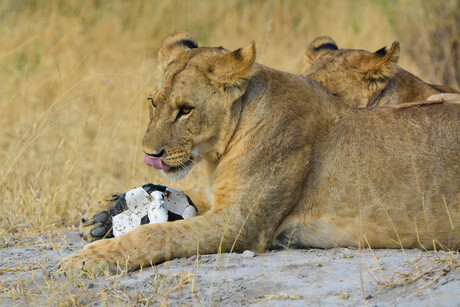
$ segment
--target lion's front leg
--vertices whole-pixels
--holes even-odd
[[[64,258],[61,263],[64,269],[82,269],[90,271],[99,271],[104,268],[108,268],[112,272],[118,269],[133,269],[165,261],[173,258],[186,257],[199,253],[205,254],[229,251],[233,247],[235,251],[242,251],[246,249],[253,249],[259,245],[256,231],[240,231],[240,230],[256,223],[250,218],[242,225],[242,217],[229,216],[229,210],[222,210],[218,212],[212,212],[190,219],[164,223],[142,225],[123,235],[112,239],[96,241],[88,245],[83,249]]]

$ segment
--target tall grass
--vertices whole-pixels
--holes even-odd
[[[393,1],[382,1],[377,3],[386,14],[387,18],[394,32],[399,33],[401,39],[404,43],[403,48],[419,72],[427,81],[446,85],[459,89],[460,87],[460,0],[433,1],[401,0],[396,7]],[[397,18],[402,8],[406,13],[406,19]]]
[[[239,1],[183,0],[131,1],[86,1],[76,0],[62,1],[6,0],[0,3],[0,132],[0,223],[3,227],[0,236],[3,244],[11,244],[13,237],[56,231],[77,224],[79,216],[91,202],[112,191],[123,191],[148,182],[161,183],[183,188],[200,188],[205,181],[204,172],[198,168],[183,182],[176,184],[166,181],[154,170],[142,164],[141,142],[147,120],[145,99],[160,76],[156,55],[163,37],[177,29],[185,29],[194,34],[201,44],[237,49],[252,40],[256,41],[259,62],[280,69],[296,73],[302,71],[302,59],[309,42],[318,35],[331,35],[341,47],[375,50],[398,39],[404,48],[400,65],[417,73],[424,72],[431,82],[443,83],[442,73],[430,74],[430,67],[437,71],[439,62],[451,61],[449,56],[430,57],[431,65],[418,61],[426,50],[418,46],[418,53],[411,52],[416,34],[425,33],[428,38],[425,44],[432,43],[429,37],[438,24],[417,22],[413,11],[423,10],[425,2],[404,0],[391,2],[390,8],[377,1]],[[448,40],[458,39],[458,7],[454,7],[453,17],[443,23],[457,25],[457,32],[442,31]],[[426,20],[437,20],[437,11],[425,10]]]

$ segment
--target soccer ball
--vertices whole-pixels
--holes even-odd
[[[141,225],[151,223],[159,223],[191,218],[197,215],[197,210],[190,198],[183,192],[172,188],[159,185],[155,185],[150,183],[137,188],[135,188],[121,195],[117,202],[112,215],[113,235],[117,237]]]

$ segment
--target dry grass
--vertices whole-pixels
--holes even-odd
[[[425,288],[434,286],[442,276],[446,275],[450,272],[460,269],[460,260],[458,252],[441,252],[433,251],[429,252],[429,257],[422,258],[422,253],[414,260],[407,259],[405,265],[399,268],[389,275],[380,264],[379,259],[370,248],[375,261],[376,267],[372,269],[367,269],[368,274],[374,279],[381,288],[379,292],[389,288],[401,287],[412,296]]]
[[[180,186],[166,181],[142,163],[141,141],[147,120],[145,99],[159,77],[156,53],[163,37],[177,29],[185,29],[194,34],[202,45],[220,45],[233,50],[255,39],[258,50],[258,61],[276,68],[297,73],[302,70],[302,59],[308,43],[318,35],[331,35],[341,47],[375,50],[398,39],[404,47],[411,44],[415,33],[428,33],[423,44],[431,44],[436,37],[430,34],[437,18],[429,11],[424,11],[430,21],[426,28],[415,28],[417,15],[413,14],[413,8],[422,10],[417,1],[392,1],[391,10],[374,1],[353,0],[349,1],[213,1],[183,0],[162,1],[86,1],[76,0],[62,1],[6,0],[0,2],[0,125],[1,132],[0,147],[0,247],[43,243],[56,249],[61,235],[78,223],[79,215],[94,201],[110,191],[124,191],[148,182]],[[401,66],[417,73],[425,72],[433,83],[442,83],[443,79],[421,69],[426,63],[415,64],[419,55],[403,50]],[[29,293],[21,282],[2,292],[14,297],[21,296],[25,302],[35,295],[43,295],[54,286],[51,280],[50,286],[39,294]],[[204,181],[203,172],[197,167],[188,179],[180,183],[181,188],[201,187]],[[50,297],[48,301],[60,304],[83,304],[80,295],[85,295],[83,285],[82,292],[73,292],[68,301],[60,301],[61,297]],[[458,7],[455,15],[442,18],[445,24],[458,26]],[[50,242],[28,241],[23,239],[47,233]],[[458,33],[445,32],[448,39],[458,38]],[[401,21],[412,26],[403,29],[396,27]],[[444,63],[445,59],[438,56],[430,59]],[[141,295],[138,300],[149,300]]]
[[[460,88],[460,0],[433,1],[401,0],[398,6],[393,6],[390,1],[383,1],[379,3],[383,10],[385,11],[392,28],[395,32],[399,32],[400,36],[403,41],[403,52],[410,56],[417,67],[416,72],[423,76],[426,81],[432,83],[438,83],[458,89]],[[399,13],[401,9],[408,12],[406,19],[400,19],[396,17]]]
[[[170,293],[191,286],[193,279],[193,275],[187,272],[167,275],[157,274],[149,281],[150,285],[139,285],[136,290],[128,289],[123,285],[119,283],[127,274],[122,274],[106,277],[104,282],[109,283],[105,286],[98,285],[99,280],[88,278],[76,278],[44,274],[43,272],[46,268],[37,264],[37,266],[28,269],[32,276],[26,279],[20,278],[12,282],[0,282],[0,294],[4,299],[0,298],[0,303],[8,305],[12,302],[28,305],[34,305],[65,306],[74,305],[78,306],[89,305],[134,306],[146,306],[154,304],[168,304]],[[150,286],[155,288],[155,291],[145,291],[144,286]]]

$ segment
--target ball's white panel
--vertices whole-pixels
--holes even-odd
[[[152,200],[152,196],[148,193],[141,187],[139,187],[126,192],[125,197],[127,206],[130,211],[135,214],[140,218],[141,218],[147,214],[149,204]]]
[[[117,237],[125,233],[130,231],[135,228],[139,226],[141,222],[141,218],[140,218],[135,214],[128,210],[125,211],[117,215],[112,218],[113,229],[113,233],[115,237]]]
[[[197,211],[195,207],[190,205],[183,211],[182,216],[185,220],[186,219],[194,217],[197,215]]]
[[[151,198],[149,205],[149,207],[152,202],[159,204],[162,204],[164,201],[164,197],[163,192],[159,191],[154,191],[150,194]]]
[[[151,201],[148,206],[148,216],[151,224],[152,223],[158,223],[167,222],[168,218],[168,210],[164,207],[163,193],[159,191],[155,191],[151,193]]]
[[[170,211],[176,214],[181,215],[182,215],[184,211],[189,205],[189,203],[185,193],[181,191],[168,187],[166,188],[167,192],[165,194],[165,207]]]
[[[154,207],[152,206],[148,211],[148,216],[151,224],[152,223],[160,223],[167,222],[168,220],[168,210],[162,206],[160,207]]]

